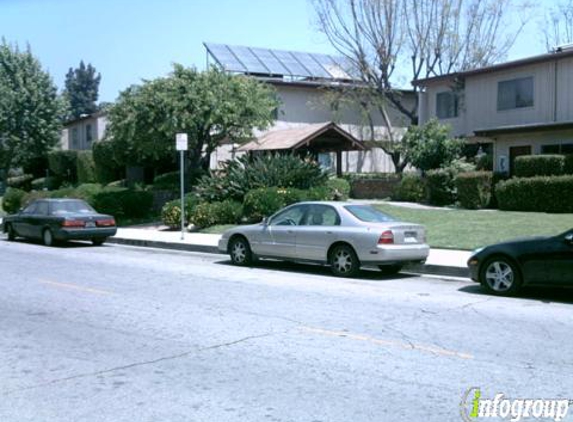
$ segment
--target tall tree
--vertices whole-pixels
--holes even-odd
[[[265,129],[272,121],[272,113],[277,104],[271,88],[250,78],[228,74],[213,68],[204,73],[175,63],[173,71],[169,76],[146,81],[141,85],[131,87],[121,92],[117,102],[110,107],[108,115],[109,125],[106,134],[113,143],[116,159],[124,164],[155,166],[175,159],[174,146],[176,133],[183,132],[188,134],[189,148],[187,154],[191,170],[208,169],[211,154],[223,141],[242,142],[251,138],[253,128]]]
[[[28,168],[33,167],[34,163],[45,162],[48,153],[59,141],[61,125],[61,102],[57,95],[57,89],[48,73],[42,69],[39,61],[33,56],[29,47],[24,51],[20,51],[17,45],[10,45],[3,39],[0,45],[0,169],[8,170],[14,167],[22,166]],[[41,173],[43,169],[30,169]]]
[[[385,149],[391,156],[397,170],[404,166],[399,137],[396,133],[387,107],[393,106],[409,119],[412,124],[417,124],[417,104],[409,104],[396,88],[396,69],[409,68],[409,76],[414,79],[425,78],[487,65],[502,59],[514,43],[526,22],[525,16],[516,23],[516,12],[522,10],[527,6],[520,0],[312,0],[316,13],[318,27],[326,36],[335,49],[346,59],[351,71],[376,95],[382,97],[385,101],[376,101],[378,112],[382,115],[387,131],[387,145]],[[415,93],[419,87],[413,87]]]
[[[558,46],[566,44],[573,43],[573,0],[560,1],[556,6],[548,11],[542,24],[543,32],[545,36],[545,40],[547,49],[550,50]]]
[[[90,114],[96,112],[98,109],[97,103],[99,86],[101,80],[101,76],[91,64],[85,65],[82,59],[77,69],[70,68],[66,75],[64,96],[67,100],[69,104],[69,118],[77,118],[84,114]]]

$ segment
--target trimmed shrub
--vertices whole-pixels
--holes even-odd
[[[426,190],[425,183],[421,176],[415,173],[404,173],[401,180],[396,188],[392,199],[400,201],[417,202],[423,202],[426,197]]]
[[[31,190],[34,177],[32,174],[25,174],[17,176],[9,177],[7,180],[7,186],[13,188],[20,189],[28,191]]]
[[[74,192],[77,198],[82,199],[91,204],[94,202],[94,197],[98,194],[103,191],[103,187],[99,184],[95,183],[87,183],[78,186]]]
[[[31,182],[31,186],[33,190],[41,190],[45,189],[52,190],[59,188],[60,183],[57,177],[48,176],[50,177],[46,177],[35,179]]]
[[[115,159],[114,152],[114,148],[112,142],[108,141],[100,141],[94,143],[92,146],[93,159],[95,168],[95,172],[96,178],[99,183],[106,184],[118,179],[121,175],[123,167],[119,165]]]
[[[454,179],[451,172],[445,169],[434,169],[436,170],[431,170],[426,173],[426,180],[428,192],[428,202],[432,205],[441,206],[454,204],[455,200],[455,192]]]
[[[543,176],[528,178],[513,178],[509,180],[500,182],[496,185],[495,192],[500,210],[548,212],[557,213],[573,213],[573,176],[569,175],[564,176]]]
[[[165,190],[178,191],[180,188],[180,172],[169,172],[156,176],[153,181],[153,188],[157,190]]]
[[[521,178],[541,176],[555,176],[564,174],[565,164],[565,156],[561,155],[529,155],[525,156],[520,156],[515,159],[514,166],[514,175]]]
[[[119,180],[113,181],[104,186],[107,188],[123,188],[127,186],[127,182],[126,179],[123,179]]]
[[[53,151],[48,154],[49,169],[54,175],[58,176],[61,180],[75,183],[77,179],[77,158],[78,154],[77,151],[69,150],[59,150],[57,151]]]
[[[282,208],[296,202],[307,199],[318,200],[323,198],[309,198],[310,194],[320,195],[320,192],[316,190],[305,191],[297,189],[271,187],[269,188],[260,188],[249,191],[245,196],[244,205],[244,213],[251,221],[259,221],[264,217],[270,216]],[[326,189],[322,191],[323,194],[329,192]]]
[[[343,201],[348,199],[349,197],[351,187],[349,182],[342,178],[333,178],[326,181],[326,186],[330,192],[330,197],[327,199],[332,200]]]
[[[225,163],[222,170],[217,172],[212,172],[210,176],[205,176],[200,179],[197,185],[196,190],[200,198],[205,202],[220,201],[227,199],[232,199],[243,202],[244,197],[248,191],[259,188],[277,186],[287,188],[308,189],[315,186],[325,185],[328,176],[315,161],[301,158],[295,155],[269,155],[252,158],[246,155]]]
[[[5,193],[3,197],[2,203],[2,207],[6,213],[11,214],[16,212],[24,205],[23,200],[26,194],[27,193],[23,190],[15,188],[8,188]]]
[[[224,200],[226,201],[207,203],[201,203],[196,206],[190,214],[190,222],[198,227],[203,228],[219,224],[236,224],[240,222],[243,215],[243,207],[241,203],[231,200]]]
[[[79,184],[88,183],[92,183],[97,181],[96,176],[95,165],[92,152],[90,151],[82,151],[77,154],[77,179]]]
[[[492,172],[480,171],[478,172],[474,172],[462,173],[457,176],[455,180],[455,184],[457,191],[458,200],[461,206],[468,209],[479,209],[487,207],[490,203],[492,194],[492,190],[493,176]]]
[[[151,192],[145,191],[137,191],[124,188],[106,188],[92,196],[92,205],[98,212],[113,215],[119,218],[126,217],[135,218],[144,217],[150,214],[153,203],[153,196]]]
[[[564,168],[564,174],[569,175],[573,175],[573,154],[567,154],[569,155],[565,155]]]
[[[162,223],[173,229],[180,228],[181,222],[181,215],[180,198],[166,203],[162,208],[161,214]],[[190,216],[199,203],[199,199],[193,194],[188,194],[184,196],[185,212],[185,223],[187,226],[190,222]]]

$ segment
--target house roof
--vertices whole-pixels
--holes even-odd
[[[459,78],[463,78],[476,75],[508,70],[524,66],[529,65],[553,61],[571,57],[573,57],[573,49],[558,49],[553,52],[543,54],[512,61],[492,65],[474,69],[437,76],[427,78],[423,78],[412,81],[412,84],[416,86],[425,85],[429,83],[449,80]]]
[[[324,122],[326,123],[310,124],[290,129],[272,130],[267,132],[258,138],[238,148],[238,151],[259,151],[282,150],[314,149],[324,151],[357,150],[363,150],[368,149],[352,135],[333,122]]]
[[[487,136],[518,133],[529,132],[535,132],[553,130],[552,131],[573,129],[573,121],[567,122],[538,123],[519,125],[503,126],[491,128],[486,128],[474,130],[475,135],[480,136]]]

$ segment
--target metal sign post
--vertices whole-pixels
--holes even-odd
[[[188,148],[188,138],[186,133],[176,133],[176,150],[180,152],[180,179],[181,201],[181,240],[184,240],[185,222],[184,192],[184,153]]]

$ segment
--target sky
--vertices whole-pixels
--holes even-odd
[[[210,42],[322,53],[335,52],[313,22],[314,18],[313,8],[309,0],[71,0],[0,0],[0,36],[22,47],[29,43],[33,53],[50,73],[58,87],[62,88],[67,70],[78,65],[81,60],[94,66],[102,75],[99,101],[113,101],[121,90],[144,79],[149,79],[167,74],[174,62],[203,69],[206,65],[206,54],[202,42]],[[538,22],[534,21],[527,27],[507,58],[514,59],[546,52]],[[559,0],[539,0],[538,5],[541,12]]]

